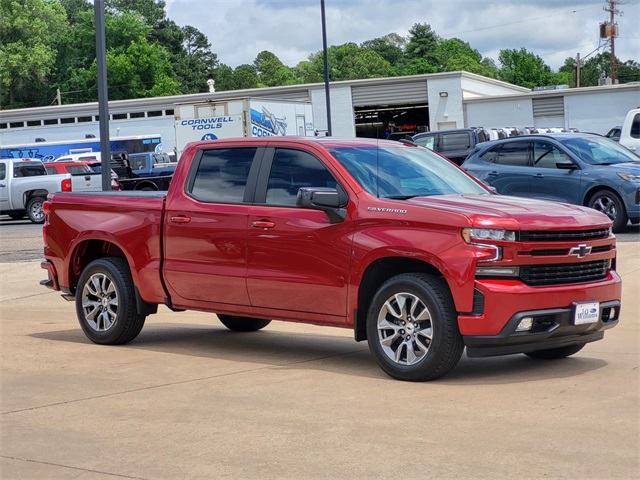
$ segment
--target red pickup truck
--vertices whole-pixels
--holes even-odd
[[[421,381],[442,377],[456,365],[465,349],[470,357],[523,353],[538,359],[557,359],[577,353],[585,344],[603,338],[605,330],[618,324],[622,282],[615,271],[616,245],[609,218],[587,207],[497,195],[450,162],[425,148],[403,142],[362,139],[275,137],[219,140],[189,144],[180,160],[168,192],[54,193],[45,201],[44,250],[48,279],[40,282],[75,301],[79,322],[87,337],[98,344],[124,344],[139,335],[146,317],[163,304],[176,311],[189,309],[215,313],[227,328],[242,332],[260,330],[276,319],[353,329],[356,341],[367,340],[373,357],[387,374],[400,380]]]

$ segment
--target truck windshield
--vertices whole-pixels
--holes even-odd
[[[330,153],[341,163],[358,183],[371,195],[387,198],[409,198],[417,196],[426,196],[452,194],[488,194],[489,192],[451,163],[424,147],[401,146],[391,147],[384,146],[340,147],[329,148]]]

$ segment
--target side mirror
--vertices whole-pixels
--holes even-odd
[[[304,187],[299,189],[296,201],[296,206],[303,208],[325,211],[330,219],[331,223],[337,223],[346,219],[346,211],[343,207],[345,206],[340,194],[337,189],[333,188],[319,187]]]
[[[578,168],[576,164],[569,160],[566,160],[562,161],[556,162],[556,168],[560,169],[569,170],[577,169]]]

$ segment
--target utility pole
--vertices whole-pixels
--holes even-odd
[[[617,25],[614,20],[614,16],[623,14],[616,6],[626,3],[619,0],[605,0],[608,5],[602,9],[610,13],[610,17],[608,25],[611,29],[607,31],[607,35],[610,39],[611,49],[611,82],[614,86],[617,82],[616,76],[615,43],[615,39],[618,34]]]
[[[62,105],[61,98],[61,92],[59,88],[57,88],[56,92],[56,100],[58,105]]]
[[[577,67],[576,76],[576,88],[579,88],[581,83],[581,63],[580,54],[578,51],[576,61],[576,69]]]

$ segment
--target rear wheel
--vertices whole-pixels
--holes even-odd
[[[44,222],[45,215],[44,214],[43,206],[45,199],[41,197],[35,197],[30,199],[27,205],[27,213],[29,220],[33,223],[40,224]]]
[[[589,207],[605,213],[613,222],[612,229],[615,233],[622,231],[625,227],[628,221],[628,217],[621,199],[614,192],[607,190],[602,190],[595,193],[591,198],[588,204]]]
[[[125,344],[137,337],[143,326],[147,316],[137,313],[135,291],[133,282],[127,262],[122,258],[111,257],[94,260],[86,267],[80,277],[75,297],[77,317],[82,328],[87,337],[95,343],[108,345]]]
[[[574,354],[580,351],[585,345],[584,343],[575,345],[569,346],[531,352],[524,354],[532,358],[538,359],[551,360],[556,359],[565,358]]]
[[[222,314],[217,315],[222,324],[229,329],[234,331],[243,332],[257,331],[265,327],[271,323],[271,320],[267,320],[248,317],[226,315]]]
[[[416,381],[432,380],[444,376],[458,363],[464,348],[463,340],[458,328],[455,307],[446,282],[442,279],[431,275],[419,273],[400,274],[386,281],[377,291],[369,308],[367,320],[367,334],[370,350],[379,365],[388,375],[399,380]]]

